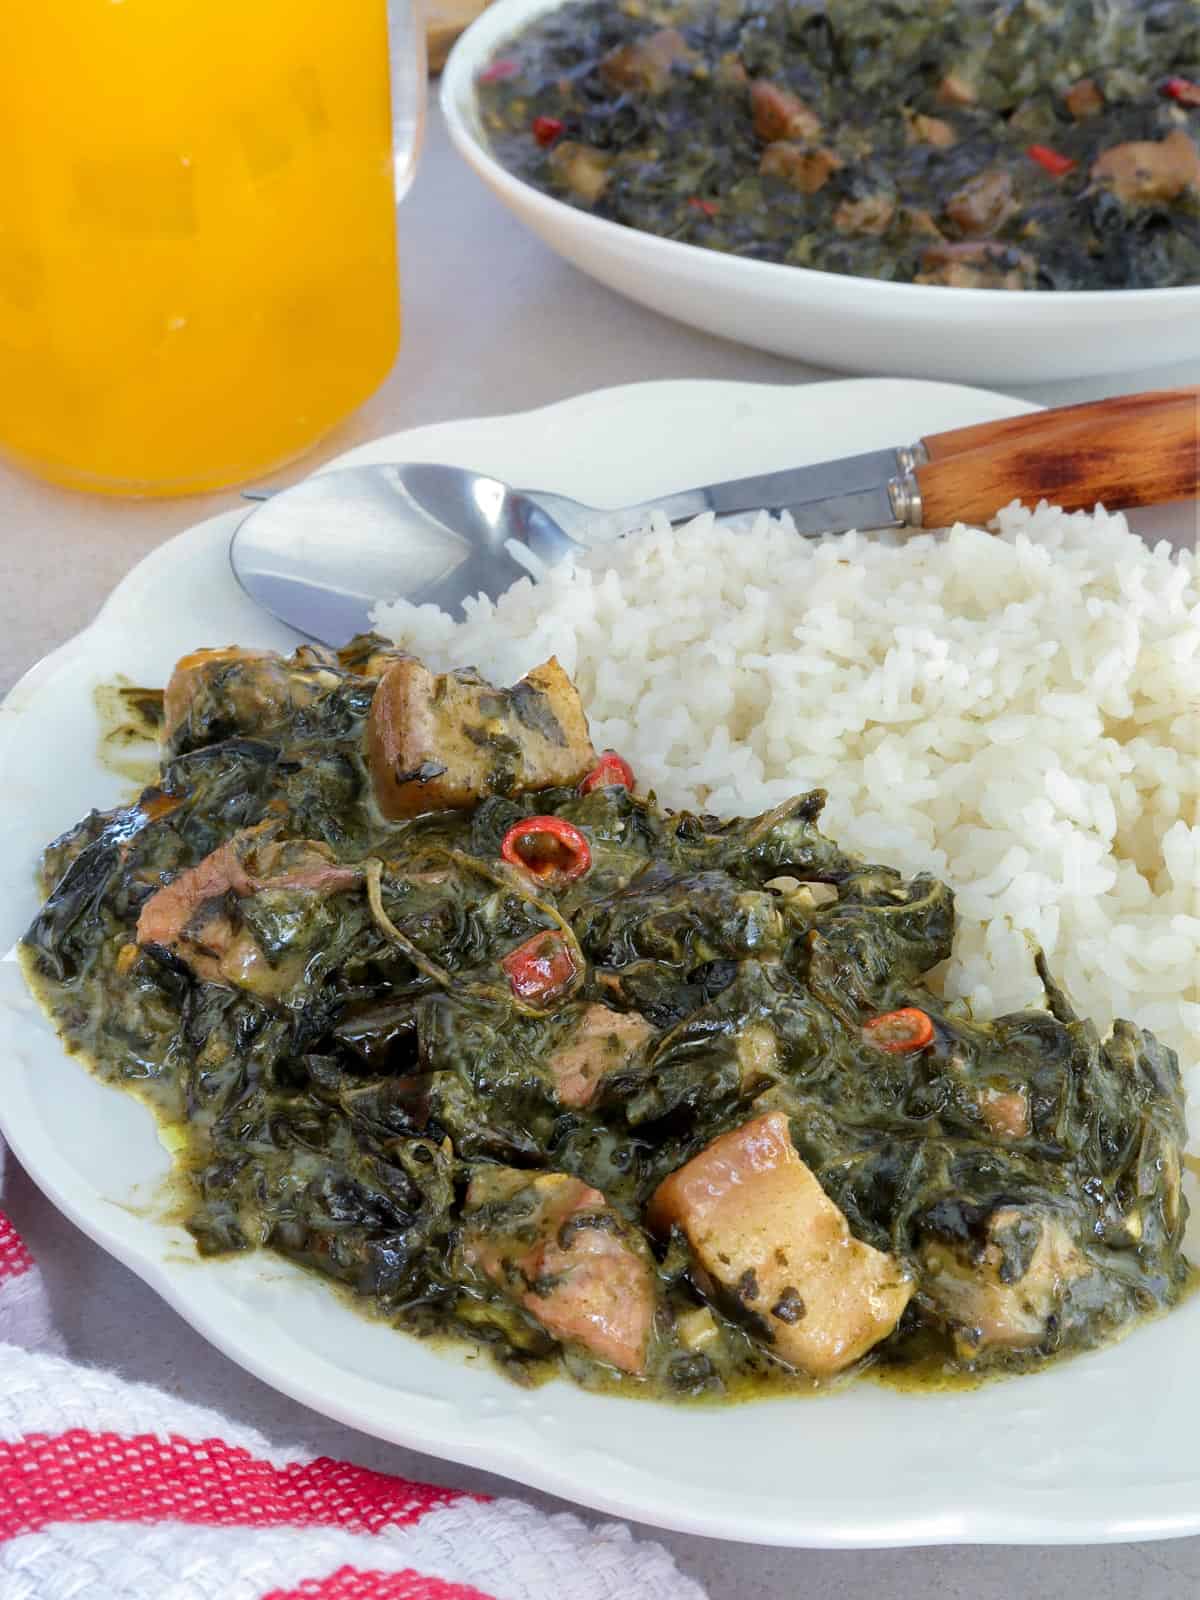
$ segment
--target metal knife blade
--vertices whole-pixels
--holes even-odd
[[[852,529],[873,530],[901,527],[905,524],[894,508],[889,479],[873,487],[803,502],[788,504],[780,508],[791,515],[798,533],[808,537],[847,532]]]
[[[672,494],[610,512],[585,508],[538,491],[522,491],[562,524],[571,536],[590,546],[608,543],[642,529],[650,512],[662,513],[675,525],[710,511],[721,517],[762,510],[776,513],[789,512],[799,533],[806,535],[900,526],[905,520],[903,498],[894,510],[888,485],[903,480],[917,457],[912,447],[902,446],[872,451],[783,471],[742,478]]]

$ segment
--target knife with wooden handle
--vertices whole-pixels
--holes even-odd
[[[652,511],[677,524],[708,511],[724,516],[760,509],[790,514],[799,533],[814,536],[853,529],[940,528],[958,521],[985,523],[1015,498],[1032,505],[1043,499],[1070,510],[1091,509],[1100,501],[1110,510],[1192,498],[1200,494],[1200,390],[1200,386],[1130,395],[1022,415],[927,436],[917,443],[691,489],[604,513],[537,491],[524,491],[573,537],[594,545],[638,530]]]
[[[922,440],[925,458],[899,479],[896,510],[905,512],[900,525],[940,527],[956,521],[984,522],[1015,498],[1031,504],[1043,498],[1068,510],[1090,510],[1099,502],[1112,510],[1193,498],[1200,492],[1200,387],[1114,398],[952,431]]]

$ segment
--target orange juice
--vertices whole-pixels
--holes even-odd
[[[244,481],[301,453],[377,387],[393,363],[399,336],[386,0],[34,0],[0,52],[0,453],[57,482],[101,492],[171,494]]]

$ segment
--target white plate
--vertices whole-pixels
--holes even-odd
[[[53,1201],[102,1246],[130,1266],[227,1355],[292,1397],[365,1432],[516,1478],[612,1513],[711,1535],[792,1545],[859,1546],[961,1541],[1039,1542],[1135,1539],[1200,1531],[1200,1384],[1196,1377],[1200,1298],[1111,1348],[1037,1375],[960,1394],[903,1395],[863,1382],[834,1397],[695,1410],[591,1396],[561,1381],[527,1394],[476,1363],[439,1355],[406,1336],[360,1318],[316,1279],[264,1253],[221,1263],[199,1262],[184,1231],[161,1218],[161,1184],[169,1166],[148,1112],[122,1091],[102,1086],[62,1051],[10,962],[0,964],[0,1123],[18,1156]],[[601,392],[522,416],[434,426],[365,446],[352,459],[444,459],[599,502],[634,501],[718,474],[734,476],[911,439],[915,434],[1031,409],[1005,397],[935,384],[851,381],[800,389],[697,383],[652,384]],[[161,683],[179,653],[200,644],[290,645],[292,638],[240,595],[224,559],[235,514],[211,520],[165,545],[129,574],[91,627],[33,669],[0,710],[0,761],[6,800],[0,837],[0,950],[19,935],[37,907],[31,871],[40,846],[91,808],[117,802],[123,785],[97,763],[92,687],[120,672],[139,682]]]
[[[772,352],[852,372],[910,374],[972,382],[1028,383],[1141,369],[1200,356],[1200,286],[1128,291],[1011,292],[890,283],[741,258],[639,232],[555,200],[510,173],[491,154],[478,111],[475,78],[501,45],[534,17],[561,4],[561,0],[497,0],[469,28],[453,49],[441,79],[441,104],[457,149],[498,198],[562,257],[623,295],[694,327]]]

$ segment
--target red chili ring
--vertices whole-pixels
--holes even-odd
[[[1077,164],[1074,160],[1047,146],[1038,144],[1033,144],[1026,148],[1026,155],[1037,163],[1052,176],[1061,177],[1075,168]]]
[[[623,786],[631,791],[634,787],[634,775],[631,767],[616,751],[609,749],[603,752],[597,764],[585,777],[579,785],[579,794],[586,794],[598,787]]]
[[[533,119],[531,126],[532,135],[539,146],[546,148],[554,144],[565,131],[565,124],[561,119],[545,115],[539,115]]]
[[[886,1052],[899,1054],[921,1049],[928,1045],[934,1037],[933,1022],[926,1012],[916,1007],[905,1007],[870,1019],[862,1028],[864,1040],[873,1046]]]
[[[1166,80],[1163,89],[1166,95],[1181,104],[1193,108],[1200,107],[1200,84],[1179,76],[1174,76]]]
[[[557,816],[544,815],[527,818],[508,829],[501,842],[501,854],[504,860],[528,872],[540,882],[556,888],[585,875],[591,865],[591,852],[586,838],[573,824]]]
[[[547,1001],[565,992],[577,976],[577,968],[573,955],[560,934],[548,930],[535,935],[501,959],[501,964],[508,977],[516,999],[536,1004]]]

